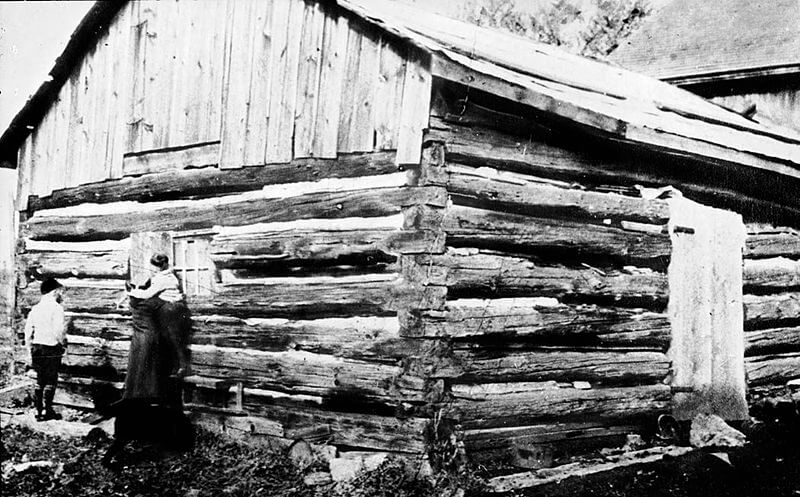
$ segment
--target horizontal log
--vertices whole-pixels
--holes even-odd
[[[800,321],[800,292],[786,292],[786,293],[763,295],[753,295],[747,294],[743,295],[745,323],[745,329],[756,329],[768,327],[775,327],[777,323],[790,322],[792,323]]]
[[[652,312],[642,309],[607,307],[592,305],[567,305],[550,298],[513,298],[488,300],[474,299],[449,300],[443,311],[426,311],[418,325],[408,331],[419,336],[460,338],[497,337],[526,340],[540,345],[571,345],[633,347],[654,347],[665,349],[670,344],[670,325],[666,314]]]
[[[343,412],[335,412],[305,407],[295,408],[258,403],[249,400],[245,405],[250,412],[276,422],[283,428],[283,436],[290,439],[303,438],[302,435],[314,431],[322,431],[328,433],[325,441],[330,444],[378,450],[387,450],[419,454],[427,450],[425,438],[430,420],[423,418],[409,417],[403,418]]]
[[[800,351],[800,326],[774,328],[745,332],[745,356],[756,356],[770,353],[793,352]]]
[[[19,255],[19,263],[25,271],[39,279],[50,277],[106,278],[126,278],[128,274],[128,253],[127,249],[91,250],[68,250],[27,252]]]
[[[581,218],[602,222],[609,219],[618,223],[623,220],[665,225],[669,218],[669,210],[667,202],[663,200],[649,200],[608,193],[603,193],[558,187],[537,181],[533,176],[528,182],[522,183],[517,176],[504,181],[500,172],[483,168],[449,167],[448,192],[457,196],[456,203],[464,203],[477,207],[490,207],[496,210],[506,210],[514,213],[533,215],[542,217]]]
[[[793,379],[800,378],[800,352],[749,357],[745,359],[745,363],[748,387],[754,387],[772,384],[783,385],[788,381]]]
[[[417,265],[408,269],[416,274],[408,277],[423,284],[447,286],[449,296],[489,295],[499,297],[528,296],[601,298],[616,301],[642,300],[649,303],[664,303],[668,295],[666,275],[647,268],[601,270],[587,266],[578,268],[553,265],[543,265],[526,258],[501,255],[475,249],[450,249],[445,255],[416,256]]]
[[[744,254],[745,258],[786,257],[796,258],[800,257],[800,231],[786,227],[778,227],[755,225],[748,225],[748,235],[746,239]]]
[[[640,427],[636,425],[617,425],[592,422],[583,423],[558,423],[540,424],[528,426],[506,427],[464,430],[462,437],[466,450],[472,458],[479,453],[490,453],[499,455],[503,453],[507,453],[514,448],[545,444],[556,445],[560,442],[573,441],[581,445],[585,445],[596,439],[608,440],[612,439],[624,441],[627,434],[638,432]]]
[[[425,204],[444,206],[447,198],[443,189],[434,187],[400,187],[396,188],[376,188],[368,190],[317,192],[276,199],[274,192],[256,192],[209,199],[164,201],[145,204],[124,203],[100,205],[88,204],[62,210],[40,211],[23,224],[23,232],[32,239],[51,240],[92,240],[110,238],[124,238],[135,232],[205,229],[218,225],[239,226],[263,222],[289,221],[299,219],[389,216],[398,213],[406,206]]]
[[[448,378],[457,382],[476,381],[543,381],[552,380],[565,382],[584,381],[602,385],[641,384],[662,382],[670,374],[670,361],[664,353],[645,351],[576,351],[560,349],[538,350],[519,350],[491,347],[481,344],[465,349],[453,350],[450,364],[441,364],[433,373],[434,377]]]
[[[266,351],[283,351],[294,350],[333,355],[339,357],[370,360],[376,362],[394,363],[412,354],[415,349],[415,341],[399,338],[399,326],[397,317],[370,317],[332,318],[311,320],[263,319],[256,318],[242,319],[231,317],[194,315],[192,321],[192,343],[199,345],[214,345],[224,347],[235,347]],[[129,340],[132,332],[130,315],[115,314],[68,313],[68,334],[109,340]],[[22,323],[18,324],[18,332],[22,331]]]
[[[782,257],[777,257],[773,258],[759,259],[754,260],[745,258],[744,263],[743,278],[745,291],[769,292],[779,292],[794,287],[800,287],[800,260],[794,260]]]
[[[430,230],[387,230],[338,231],[334,232],[304,231],[287,233],[283,232],[264,232],[233,235],[217,235],[213,237],[209,250],[211,258],[217,267],[223,268],[272,267],[342,263],[365,264],[394,261],[399,254],[412,253],[444,252],[444,237]]]
[[[57,190],[47,197],[31,197],[28,208],[32,212],[87,203],[110,203],[128,200],[149,201],[196,197],[208,197],[238,192],[257,190],[266,185],[313,181],[325,178],[338,178],[368,176],[393,173],[397,171],[394,151],[359,154],[340,154],[336,160],[314,159],[296,159],[286,164],[272,164],[265,166],[220,170],[215,167],[196,169],[175,170],[145,175],[135,178],[128,177],[83,185],[77,187]]]
[[[287,392],[328,396],[353,395],[393,402],[423,400],[424,380],[405,374],[401,366],[349,359],[295,350],[275,352],[229,347],[220,347],[209,345],[193,345],[191,349],[192,369],[197,375],[242,381],[247,387],[272,389]],[[130,340],[106,340],[83,336],[69,335],[67,352],[63,360],[64,367],[108,371],[110,376],[122,377],[126,370]]]
[[[604,255],[624,260],[641,261],[660,259],[660,264],[667,264],[671,251],[669,236],[665,234],[634,231],[612,226],[583,223],[571,220],[543,218],[455,205],[448,210],[443,227],[447,234],[447,243],[452,246],[505,247],[512,247],[525,252],[540,251],[564,253],[579,257],[586,255]]]
[[[58,280],[66,289],[62,305],[66,311],[79,312],[99,312],[114,313],[118,312],[115,304],[125,297],[124,280],[76,278],[65,278]],[[18,307],[20,311],[26,312],[41,299],[40,284],[29,284],[24,288],[18,289]]]
[[[485,401],[454,400],[446,414],[461,423],[463,429],[474,429],[504,426],[521,426],[548,420],[556,420],[560,422],[577,421],[623,420],[627,423],[635,419],[650,418],[669,411],[671,395],[669,385],[650,385],[645,386],[606,388],[583,390],[571,388],[556,388],[516,394],[504,394]]]
[[[187,299],[190,309],[195,313],[232,315],[242,317],[302,317],[306,318],[367,315],[380,316],[394,315],[397,311],[405,309],[438,309],[444,304],[446,289],[439,287],[418,288],[392,274],[378,274],[357,276],[327,277],[270,278],[243,280],[238,284],[218,285],[212,295],[191,296]]]
[[[216,166],[219,160],[220,148],[220,141],[215,141],[171,148],[129,153],[125,154],[123,160],[123,176],[133,176],[151,173],[156,173],[165,171],[207,167],[212,165]]]
[[[560,138],[560,144],[548,144],[541,141],[542,133],[527,133],[523,136],[514,136],[479,126],[462,126],[431,117],[429,130],[424,140],[446,143],[447,161],[479,167],[486,166],[549,178],[574,181],[586,185],[599,185],[610,184],[631,186],[638,184],[654,187],[672,184],[677,186],[685,196],[702,203],[740,212],[751,218],[786,223],[796,222],[799,211],[788,206],[786,199],[764,199],[763,188],[759,191],[752,180],[735,178],[735,173],[723,165],[713,169],[697,166],[685,161],[664,160],[649,153],[609,150],[607,154],[599,153],[595,146],[590,153],[576,146],[574,134]],[[790,197],[789,189],[782,197]],[[651,167],[654,162],[658,163],[658,168]],[[776,252],[772,256],[785,254]],[[723,188],[722,184],[731,185]]]

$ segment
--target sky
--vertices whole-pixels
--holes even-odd
[[[56,1],[52,2],[32,1],[18,2],[0,1],[0,132],[5,130],[13,117],[47,77],[50,70],[69,39],[70,35],[93,3],[89,1]]]

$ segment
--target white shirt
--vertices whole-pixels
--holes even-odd
[[[54,291],[42,296],[41,301],[33,306],[27,318],[24,330],[26,344],[30,347],[33,344],[47,345],[52,346],[65,343],[66,339],[66,327],[64,310],[61,304],[56,301]]]
[[[146,289],[135,289],[131,290],[130,295],[137,298],[146,299],[158,295],[159,298],[167,302],[178,302],[184,298],[180,290],[180,285],[178,280],[171,268],[158,273],[151,277],[150,286]]]

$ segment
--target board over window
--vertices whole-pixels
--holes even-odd
[[[214,274],[214,266],[209,255],[209,246],[212,233],[151,232],[134,233],[131,238],[130,261],[130,277],[132,282],[136,284],[142,284],[151,276],[150,259],[155,252],[165,254],[169,257],[171,266],[179,280],[183,294],[188,297],[209,295],[213,294]]]

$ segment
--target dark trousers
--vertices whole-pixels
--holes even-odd
[[[51,346],[38,344],[33,344],[31,352],[33,369],[37,372],[37,386],[34,400],[36,409],[40,414],[45,408],[48,412],[52,410],[52,405],[58,379],[58,374],[64,352],[64,347],[60,345]]]

